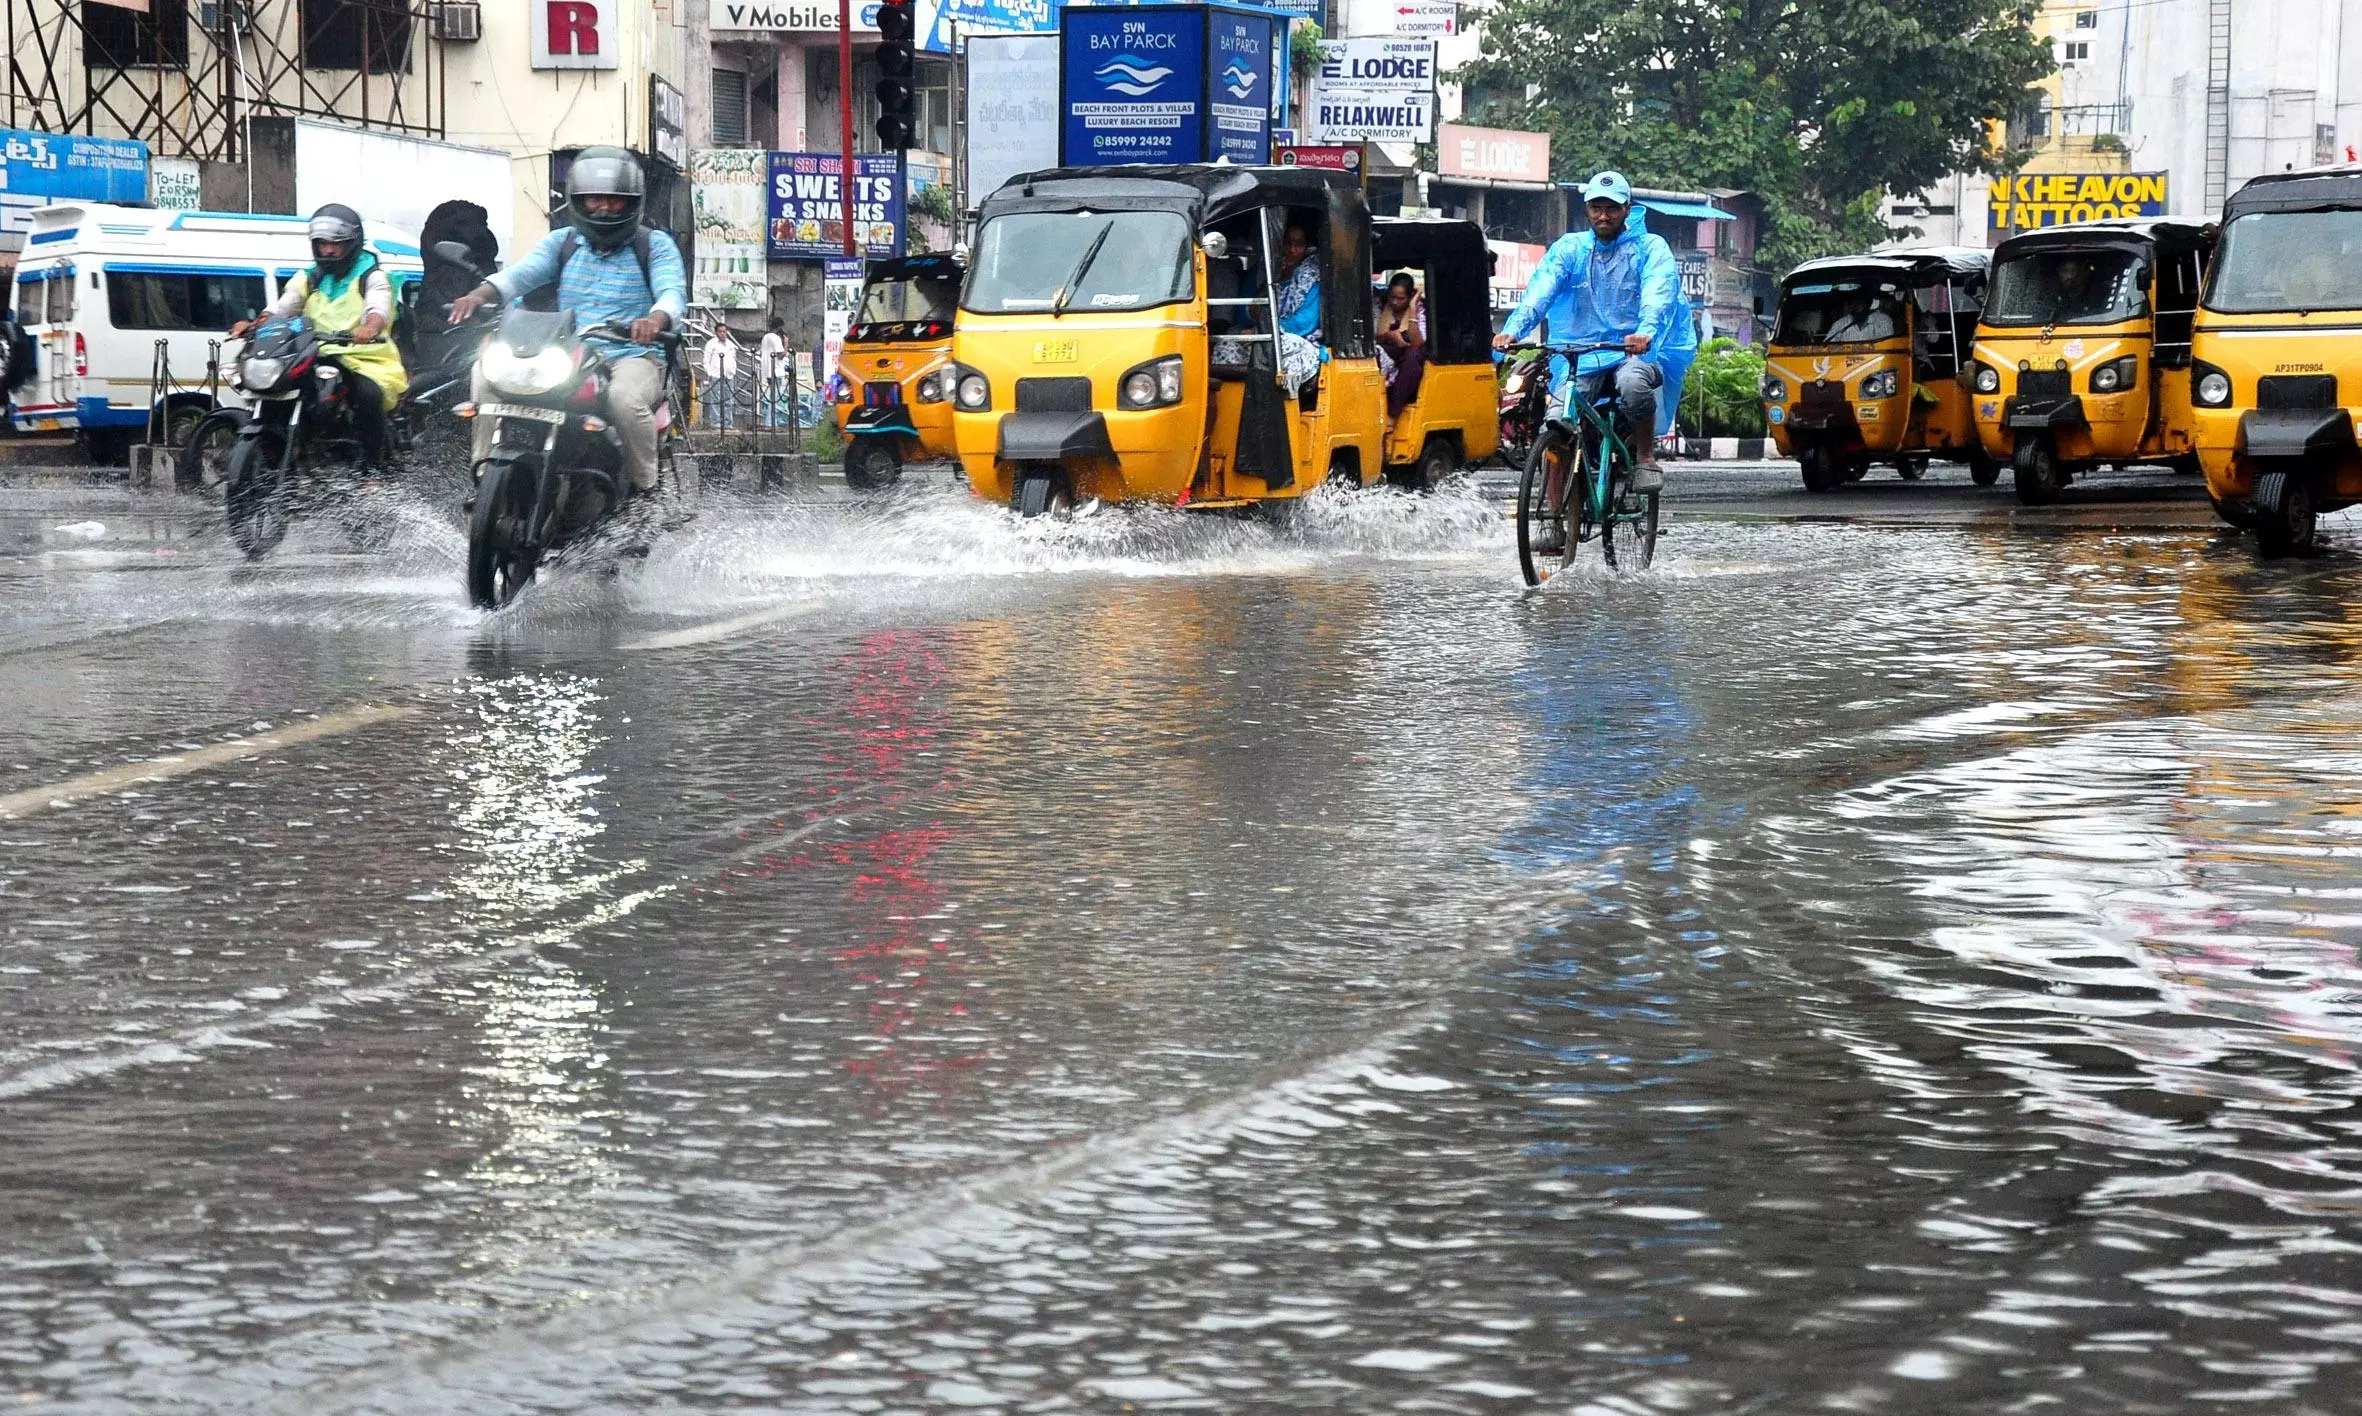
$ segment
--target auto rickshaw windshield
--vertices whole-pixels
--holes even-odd
[[[1996,326],[2118,323],[2147,314],[2147,260],[2134,250],[2086,248],[2037,250],[2010,257],[1996,266],[1983,316],[1985,322]]]
[[[958,275],[947,273],[872,281],[865,289],[853,323],[859,325],[925,322],[949,322],[953,318],[958,296]]]
[[[1138,309],[1190,298],[1194,293],[1191,227],[1180,213],[1166,211],[1009,212],[987,219],[976,238],[964,301],[965,310],[988,314],[1059,310],[1097,311]]]
[[[2256,212],[2235,218],[2224,227],[2204,303],[2209,309],[2232,314],[2362,309],[2362,210]]]
[[[1900,288],[1890,283],[1849,280],[1794,285],[1782,294],[1774,343],[1792,345],[1870,343],[1897,337],[1906,328]]]

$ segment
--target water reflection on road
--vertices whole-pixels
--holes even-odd
[[[2351,560],[2264,567],[2215,536],[1679,522],[1649,576],[1571,575],[1524,594],[1485,506],[1389,496],[1324,500],[1293,528],[1151,516],[1021,528],[956,500],[790,513],[689,537],[615,582],[580,576],[525,613],[487,624],[422,585],[405,592],[325,558],[198,603],[175,645],[240,653],[184,683],[171,732],[228,732],[256,709],[395,693],[412,713],[367,735],[154,785],[135,800],[7,822],[0,942],[0,1390],[83,1410],[1122,1409],[1546,1411],[2340,1409],[2361,1335],[2355,1064],[2362,776]],[[31,692],[70,679],[77,708],[7,742],[45,781],[160,735],[157,649],[101,637],[0,657],[0,679]],[[189,596],[139,583],[74,584],[90,606]],[[806,612],[703,639],[695,625],[786,603]]]

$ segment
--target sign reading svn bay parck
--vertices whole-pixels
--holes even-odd
[[[1989,222],[1992,230],[2022,230],[2089,221],[2167,215],[2167,173],[2073,172],[2029,174],[1993,179],[1989,185]]]

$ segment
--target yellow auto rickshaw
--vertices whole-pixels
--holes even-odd
[[[884,260],[870,264],[830,390],[838,432],[845,441],[843,468],[847,486],[856,490],[876,489],[896,482],[906,461],[949,460],[956,455],[952,434],[950,370],[952,337],[961,271],[951,254],[932,254]]]
[[[1408,272],[1417,280],[1424,335],[1424,365],[1415,394],[1394,420],[1385,440],[1384,465],[1389,480],[1413,489],[1432,490],[1466,467],[1494,455],[1499,446],[1499,391],[1491,344],[1490,257],[1481,226],[1466,220],[1378,218],[1372,224],[1376,262],[1372,299],[1382,303],[1392,275]]]
[[[2362,453],[2357,450],[2352,407],[2362,401],[2362,167],[2343,167],[2257,176],[2229,198],[2193,333],[2192,404],[2196,446],[2211,497],[2225,521],[2254,529],[2261,554],[2275,556],[2309,551],[2315,542],[2317,515],[2362,501]]]
[[[1014,177],[983,202],[954,336],[954,427],[959,456],[974,494],[1034,515],[1085,499],[1238,507],[1299,496],[1331,477],[1362,486],[1383,475],[1384,390],[1372,340],[1370,220],[1358,185],[1339,174],[1304,168],[1145,165],[1054,169]]]
[[[1986,452],[2011,464],[2018,497],[2027,505],[2047,504],[2078,474],[2103,463],[2163,462],[2196,471],[2190,414],[2191,327],[2214,232],[2210,225],[2177,218],[2094,221],[2028,231],[1998,246],[1970,370],[1978,427]]]
[[[1966,463],[1977,485],[1992,485],[2000,471],[1978,440],[1964,366],[1983,300],[1990,253],[1971,247],[1934,247],[1814,260],[1797,267],[1783,279],[1762,390],[1767,422],[1779,451],[1799,461],[1806,490],[1822,493],[1864,476],[1875,461],[1889,461],[1906,481],[1922,478],[1932,458]]]

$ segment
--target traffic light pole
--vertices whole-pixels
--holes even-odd
[[[838,59],[841,118],[841,157],[840,188],[843,200],[844,248],[846,256],[859,256],[862,252],[856,236],[854,218],[855,207],[854,104],[852,81],[851,0],[839,0]]]

